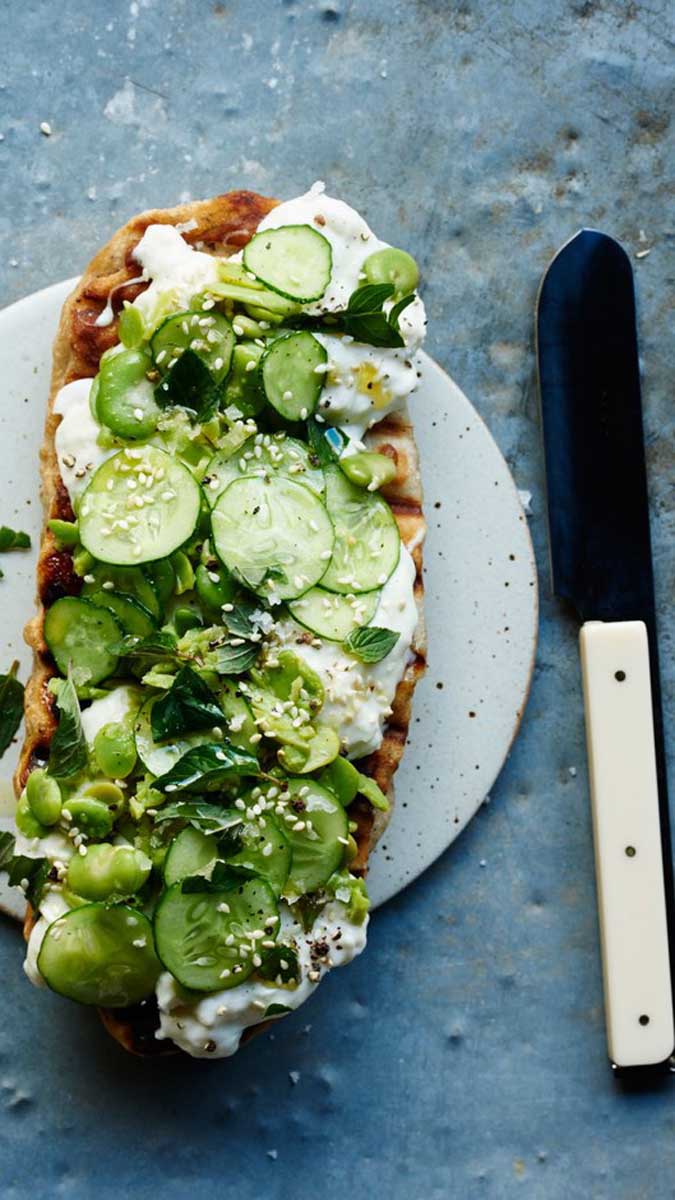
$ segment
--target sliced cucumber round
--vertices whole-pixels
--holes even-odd
[[[169,847],[164,863],[163,872],[165,885],[168,887],[190,876],[202,873],[218,857],[218,849],[216,839],[192,827],[188,827],[178,834]]]
[[[134,734],[137,753],[144,767],[153,775],[158,777],[169,771],[187,751],[196,746],[214,742],[212,729],[178,738],[157,742],[152,738],[151,719],[151,710],[158,696],[152,696],[142,707],[138,713],[134,725]]]
[[[231,325],[227,318],[217,311],[199,311],[190,310],[174,314],[163,321],[152,336],[150,346],[155,365],[164,373],[173,365],[186,349],[190,349],[200,357],[207,367],[216,383],[221,382],[227,375],[230,369],[235,338]]]
[[[354,595],[343,595],[331,592],[320,585],[311,589],[298,599],[288,603],[289,610],[296,621],[320,637],[331,641],[342,642],[356,627],[368,624],[376,611],[381,593],[380,589],[371,592]]]
[[[246,821],[235,831],[242,843],[241,849],[225,858],[228,863],[246,867],[267,881],[278,898],[290,873],[291,851],[288,839],[273,818],[266,814],[258,820]],[[208,873],[207,868],[223,855],[219,851],[217,838],[188,827],[180,833],[171,844],[164,865],[164,880],[167,887],[189,876]]]
[[[273,939],[278,928],[278,909],[273,890],[264,880],[257,878],[244,881],[234,889],[212,893],[182,893],[182,883],[173,884],[161,897],[154,916],[155,937],[158,955],[166,969],[186,988],[204,992],[211,992],[235,986],[245,980],[256,967],[257,939],[251,935],[262,929]]]
[[[91,599],[101,591],[108,593],[121,593],[128,596],[143,606],[156,621],[162,616],[162,608],[156,591],[144,571],[137,567],[118,567],[97,562],[88,574],[83,585],[82,597]]]
[[[237,684],[234,680],[223,679],[221,683],[221,687],[218,696],[218,701],[225,715],[228,739],[236,746],[246,749],[252,749],[254,744],[250,740],[257,730],[251,711]]]
[[[94,557],[105,563],[119,565],[136,565],[164,558],[180,547],[193,533],[199,517],[201,491],[189,470],[165,452],[151,445],[123,450],[109,459],[97,470],[82,497],[79,512],[79,528],[82,544]]]
[[[286,420],[295,422],[307,419],[316,409],[325,377],[321,368],[327,363],[327,352],[321,343],[308,331],[299,331],[275,339],[263,355],[259,368],[264,392],[268,403]]]
[[[318,890],[342,864],[348,837],[348,818],[344,809],[332,793],[315,781],[305,777],[289,779],[288,784],[297,821],[286,823],[285,831],[291,846],[292,857],[290,874],[284,891],[290,898]]]
[[[304,484],[322,498],[325,491],[325,479],[322,469],[316,465],[309,447],[300,440],[282,435],[264,435],[257,444],[255,435],[248,439],[234,454],[221,451],[217,452],[208,464],[202,484],[208,504],[212,508],[229,483],[242,475],[254,473],[276,474],[287,477]]]
[[[308,303],[322,297],[330,281],[332,266],[332,249],[329,241],[310,225],[289,225],[257,233],[244,248],[243,255],[244,267],[269,288],[287,298],[302,303]]]
[[[379,495],[367,491],[348,481],[338,466],[330,466],[325,469],[326,485],[326,505],[335,527],[335,546],[333,556],[321,581],[322,587],[334,592],[345,594],[370,592],[384,584],[396,568],[400,553],[400,534],[393,514],[387,502]]]
[[[154,398],[154,387],[147,377],[147,372],[152,366],[150,358],[144,351],[137,349],[127,349],[103,359],[101,363],[95,400],[96,419],[116,436],[126,439],[145,439],[155,431],[161,411]]]
[[[109,609],[100,607],[88,600],[75,597],[62,597],[47,610],[44,620],[44,637],[60,671],[65,676],[71,667],[75,685],[96,684],[113,674],[120,658],[113,648],[123,639],[123,630],[118,620]]]
[[[50,988],[61,995],[83,1004],[110,1007],[125,1007],[139,1002],[152,993],[161,968],[154,950],[152,926],[142,912],[127,906],[108,907],[100,902],[81,906],[67,912],[48,927],[38,957],[38,969]]]
[[[302,594],[321,579],[332,552],[334,541],[333,526],[325,507],[309,488],[288,478],[274,475],[267,478],[244,476],[232,481],[219,498],[212,512],[213,539],[215,551],[230,571],[246,586],[262,595],[290,599]]]
[[[291,847],[286,835],[272,817],[267,814],[255,821],[246,821],[237,832],[241,838],[242,848],[233,855],[227,856],[226,862],[236,865],[246,867],[265,879],[271,886],[276,896],[280,896],[288,878],[291,865]]]
[[[137,636],[144,638],[150,636],[156,627],[157,623],[150,612],[138,601],[122,593],[101,590],[90,595],[89,601],[96,606],[111,611],[117,619],[125,634]]]

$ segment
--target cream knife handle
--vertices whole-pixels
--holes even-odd
[[[587,622],[581,629],[580,642],[592,808],[608,1053],[616,1067],[652,1065],[665,1061],[672,1053],[675,1039],[658,794],[647,631],[643,621]]]

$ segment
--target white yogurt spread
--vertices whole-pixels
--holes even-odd
[[[97,439],[101,428],[94,419],[90,410],[89,397],[92,379],[79,379],[64,386],[57,394],[53,410],[62,417],[55,434],[55,447],[60,473],[74,508],[94,473],[102,463],[108,459],[114,451],[100,446]]]
[[[381,743],[385,721],[390,714],[396,688],[404,673],[418,617],[413,588],[416,572],[413,558],[402,544],[399,564],[383,588],[379,604],[370,624],[398,632],[400,636],[391,651],[377,664],[365,664],[345,652],[338,643],[326,641],[320,646],[306,644],[306,631],[290,619],[277,623],[276,633],[280,646],[292,650],[305,660],[320,676],[327,695],[320,716],[321,722],[332,726],[339,734],[347,757],[356,759],[375,751]]]
[[[295,1010],[312,994],[328,968],[324,963],[312,962],[311,943],[328,942],[331,967],[346,965],[365,948],[368,918],[359,926],[346,919],[346,908],[340,901],[332,901],[325,906],[310,932],[306,933],[294,919],[288,905],[281,903],[280,941],[292,940],[297,948],[301,977],[295,988],[257,981],[247,981],[233,988],[206,995],[197,1000],[188,997],[169,973],[161,974],[156,990],[160,1015],[159,1039],[169,1038],[193,1057],[214,1058],[231,1056],[238,1048],[244,1030],[265,1020],[265,1010],[274,1003]],[[320,977],[313,981],[309,979],[309,970],[315,970]]]
[[[150,286],[138,296],[133,304],[150,320],[160,298],[171,310],[187,309],[193,296],[218,281],[218,258],[192,248],[184,239],[176,227],[166,224],[155,224],[148,227],[134,252],[134,257],[142,265],[144,278],[151,280]]]
[[[30,981],[36,986],[46,986],[37,966],[38,955],[46,932],[50,925],[67,911],[69,907],[65,901],[60,890],[46,890],[40,904],[40,916],[33,928],[29,937],[23,968]]]

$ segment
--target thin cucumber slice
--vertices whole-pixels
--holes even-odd
[[[154,363],[163,373],[170,369],[188,347],[199,356],[208,368],[215,382],[219,384],[227,375],[230,368],[235,339],[231,324],[221,313],[211,310],[206,312],[190,310],[174,314],[163,321],[152,336],[150,346]]]
[[[291,848],[288,838],[275,821],[267,813],[256,821],[247,821],[237,831],[243,843],[242,848],[233,855],[228,855],[226,862],[249,868],[268,882],[278,898],[280,896],[289,876],[291,865]]]
[[[323,885],[333,873],[342,864],[348,837],[348,817],[343,807],[329,791],[314,780],[305,777],[289,779],[288,785],[297,815],[297,821],[285,830],[291,846],[292,856],[291,868],[285,891],[288,896],[297,896],[315,891]]]
[[[163,873],[165,885],[167,888],[187,877],[201,873],[218,857],[217,839],[189,826],[181,832],[170,844],[164,863]]]
[[[218,700],[226,719],[227,736],[234,745],[244,749],[252,749],[255,744],[250,742],[251,736],[258,732],[250,708],[242,695],[237,683],[232,680],[223,680],[219,694]]]
[[[112,612],[87,600],[76,597],[61,597],[46,611],[44,622],[44,637],[60,671],[65,676],[71,667],[75,685],[96,684],[113,674],[118,664],[118,656],[113,649],[123,638],[122,627]]]
[[[325,375],[321,369],[327,363],[327,352],[321,343],[308,331],[300,331],[275,339],[263,355],[259,369],[263,388],[267,401],[284,419],[295,422],[306,419],[315,411],[323,385]]]
[[[372,619],[378,606],[381,590],[355,595],[342,595],[331,592],[320,586],[311,589],[297,600],[288,603],[289,610],[296,621],[320,637],[331,641],[342,642],[356,627],[368,624]]]
[[[80,538],[85,549],[102,562],[117,565],[138,565],[167,557],[191,536],[199,519],[201,491],[189,470],[165,452],[151,445],[123,450],[104,462],[96,472],[81,499],[79,514]]]
[[[229,483],[244,474],[278,474],[303,483],[321,498],[326,490],[323,472],[316,464],[309,447],[300,440],[282,435],[251,436],[235,453],[218,451],[208,464],[202,485],[208,504],[212,508]],[[261,438],[256,443],[256,436]]]
[[[274,475],[267,478],[244,476],[232,481],[219,498],[212,512],[212,526],[215,551],[230,571],[246,586],[262,595],[290,599],[302,594],[320,580],[333,549],[334,536],[332,523],[322,503],[309,488],[288,478]]]
[[[236,986],[247,978],[255,968],[257,939],[250,940],[254,932],[264,929],[273,940],[278,928],[278,910],[273,890],[263,879],[247,879],[231,890],[212,893],[182,893],[182,883],[175,883],[164,893],[155,912],[154,923],[157,952],[165,968],[186,988],[204,992],[211,992]]]
[[[176,573],[170,559],[166,558],[148,564],[143,568],[143,572],[156,592],[162,609],[164,609],[174,592],[176,583]]]
[[[151,721],[151,713],[152,707],[158,697],[153,695],[142,707],[138,713],[134,725],[134,734],[137,753],[144,767],[153,775],[158,777],[169,771],[190,748],[213,742],[214,738],[212,729],[178,738],[157,742],[152,738]]]
[[[86,577],[81,594],[83,598],[92,598],[100,592],[121,593],[128,596],[143,606],[156,621],[162,616],[162,610],[157,593],[149,580],[141,569],[136,567],[119,567],[97,563]]]
[[[155,431],[161,411],[154,398],[154,386],[146,377],[152,366],[151,358],[143,351],[138,349],[127,349],[102,360],[98,380],[98,385],[95,401],[96,419],[117,436],[126,439],[145,439]]]
[[[72,909],[52,923],[47,930],[38,957],[38,969],[50,989],[81,1004],[111,1007],[125,1007],[139,1002],[152,993],[161,968],[154,950],[152,926],[142,912],[127,906],[108,907],[100,902]]]
[[[326,505],[335,527],[335,546],[333,556],[321,581],[323,587],[331,591],[344,594],[370,592],[384,584],[396,568],[400,553],[400,534],[392,511],[384,499],[353,484],[346,478],[338,466],[328,466],[324,471],[326,479]]]
[[[243,844],[240,850],[225,859],[229,863],[246,867],[267,881],[278,898],[289,876],[291,861],[291,849],[286,836],[269,814],[256,821],[246,821],[236,832]],[[210,873],[207,868],[223,855],[219,853],[218,840],[191,827],[182,831],[171,844],[164,865],[164,880],[167,887],[189,876]]]
[[[151,613],[142,604],[131,597],[120,593],[102,590],[94,593],[89,597],[91,603],[101,608],[106,609],[113,613],[117,619],[124,633],[145,638],[153,632],[157,624]]]
[[[308,303],[322,297],[330,281],[332,266],[332,249],[327,239],[310,225],[289,225],[257,233],[245,247],[243,253],[244,267],[268,287],[286,298],[302,303]]]

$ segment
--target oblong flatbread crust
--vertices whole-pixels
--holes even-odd
[[[149,210],[130,219],[93,258],[64,305],[54,345],[52,374],[41,459],[41,491],[46,519],[73,519],[69,497],[59,471],[54,438],[60,418],[53,410],[59,389],[76,379],[94,377],[102,354],[118,342],[118,315],[124,300],[133,300],[147,285],[136,281],[140,269],[132,254],[149,224],[189,225],[182,233],[186,241],[215,256],[226,257],[241,249],[254,233],[260,221],[279,202],[244,189],[164,210]],[[415,596],[419,615],[408,664],[397,689],[381,747],[359,764],[389,796],[393,808],[393,777],[406,745],[414,689],[425,668],[426,644],[423,614],[422,546],[425,530],[419,462],[412,426],[406,411],[389,414],[366,435],[370,447],[388,455],[396,465],[396,476],[383,492],[392,507],[403,541],[412,553],[416,567]],[[45,523],[40,547],[37,574],[37,613],[25,628],[25,638],[34,651],[34,668],[25,692],[25,738],[14,782],[18,797],[32,768],[45,763],[56,724],[53,697],[47,685],[56,671],[43,636],[44,611],[60,596],[79,594],[81,581],[73,569],[71,552],[59,549]],[[155,1015],[150,1001],[129,1010],[108,1010],[100,1012],[106,1028],[129,1051],[142,1054],[163,1053],[176,1047],[154,1039]],[[386,825],[389,814],[376,813],[367,802],[356,800],[349,813],[357,822],[358,855],[349,868],[356,874],[365,874],[370,851]],[[115,317],[109,325],[95,324],[111,296]],[[35,918],[29,909],[23,931],[28,936]],[[264,1028],[261,1024],[248,1031],[248,1037]]]

